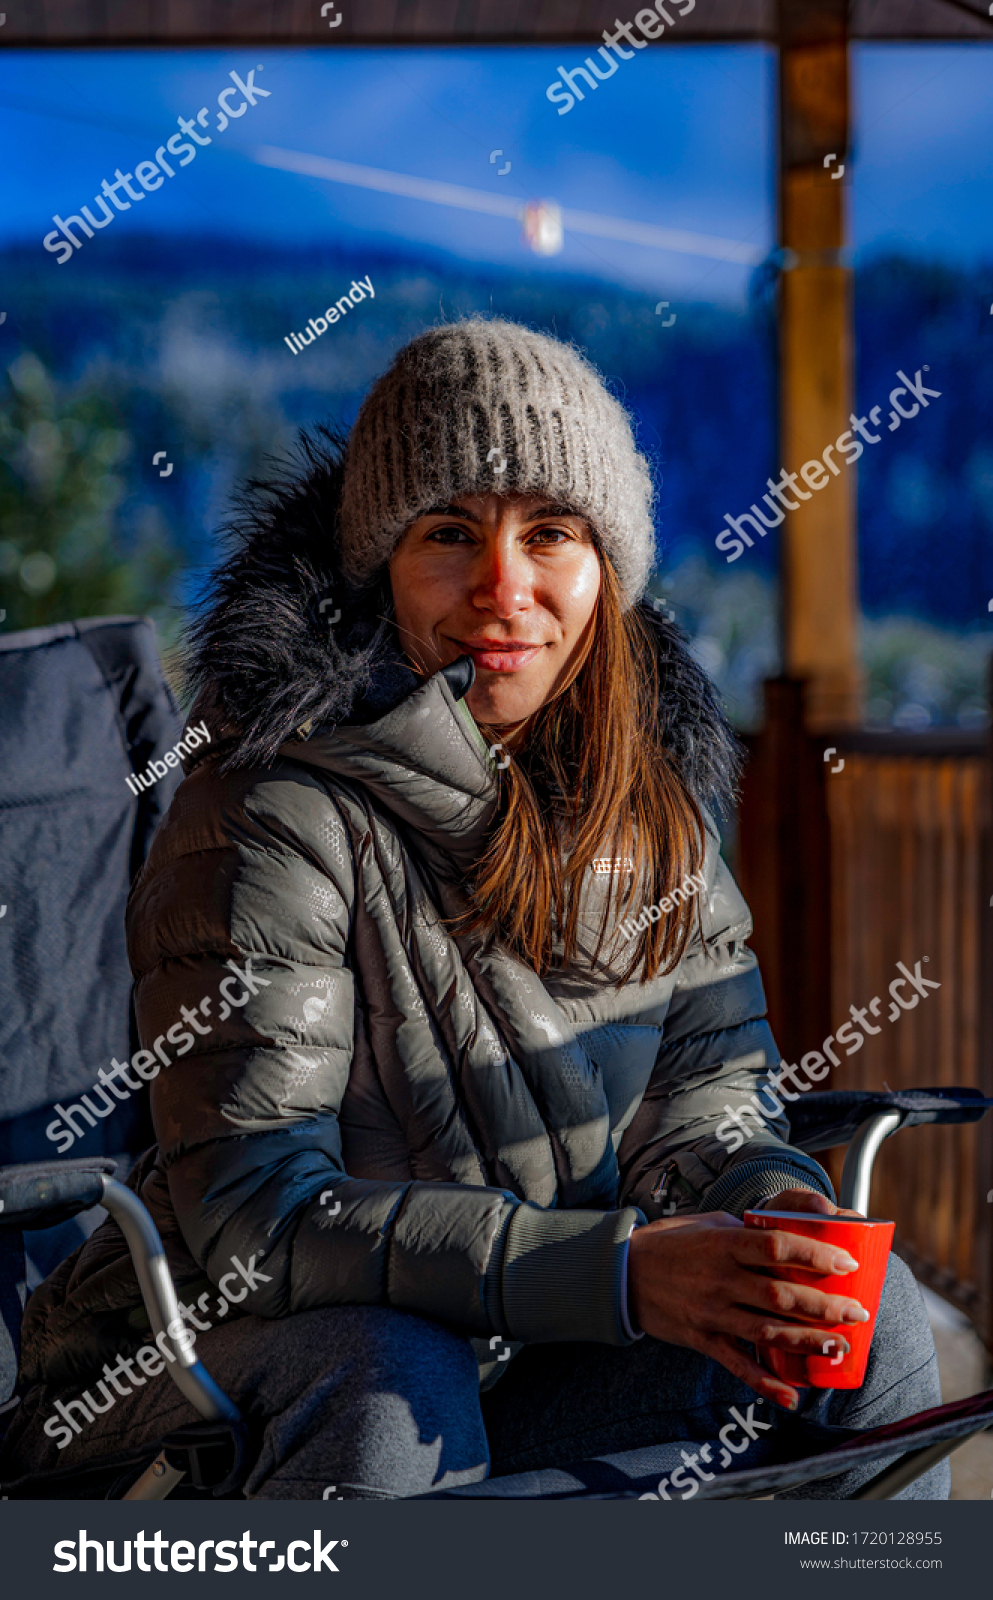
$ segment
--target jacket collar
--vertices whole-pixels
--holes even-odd
[[[463,698],[457,698],[444,672],[440,671],[412,689],[401,702],[371,722],[342,724],[332,729],[319,729],[305,742],[292,739],[280,746],[279,754],[317,770],[357,784],[379,804],[465,870],[472,866],[481,854],[496,811],[499,790],[497,766]]]

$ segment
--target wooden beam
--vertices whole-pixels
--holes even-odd
[[[861,713],[861,671],[858,660],[857,548],[855,526],[855,474],[835,449],[824,465],[824,452],[852,425],[852,356],[850,271],[839,256],[844,243],[845,178],[836,175],[848,163],[848,119],[847,0],[780,0],[780,127],[779,234],[783,257],[779,309],[780,357],[780,458],[783,469],[797,475],[807,463],[821,462],[820,472],[808,467],[811,483],[798,479],[794,504],[781,527],[783,671],[790,677],[807,679],[806,716],[811,730],[855,724]],[[832,460],[839,469],[820,490],[811,486],[828,475]]]

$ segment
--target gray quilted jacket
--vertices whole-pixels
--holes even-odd
[[[151,1206],[186,1303],[254,1261],[251,1288],[228,1313],[278,1317],[329,1304],[382,1303],[433,1318],[474,1339],[484,1386],[507,1369],[506,1351],[532,1341],[592,1340],[621,1346],[636,1337],[625,1294],[631,1228],[672,1211],[732,1211],[793,1183],[832,1193],[821,1166],[789,1145],[783,1119],[731,1154],[715,1126],[759,1087],[777,1058],[749,936],[751,920],[709,822],[700,927],[674,973],[616,987],[621,935],[591,959],[607,878],[591,873],[583,904],[580,965],[538,977],[498,945],[446,931],[442,921],[466,906],[465,885],[493,824],[502,776],[461,696],[467,676],[459,664],[425,681],[413,678],[383,628],[373,634],[367,610],[345,620],[335,659],[350,682],[343,720],[326,716],[327,628],[317,606],[330,578],[326,564],[299,575],[309,525],[283,500],[242,541],[199,632],[197,719],[205,714],[215,738],[190,764],[133,891],[127,922],[141,1044],[170,1060],[151,1085],[156,1144],[129,1180]],[[76,1377],[145,1335],[137,1288],[117,1226],[109,1221],[32,1296],[23,1332],[27,1379]],[[730,740],[707,684],[670,626],[651,614],[658,639],[667,737],[696,788],[729,760]]]

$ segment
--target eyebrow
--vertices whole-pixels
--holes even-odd
[[[540,507],[523,519],[526,523],[549,518],[572,516],[585,520],[580,513],[568,505],[555,503]],[[450,516],[478,523],[484,520],[472,511],[454,504],[438,504],[427,509],[422,516]]]
[[[557,518],[565,516],[573,516],[585,521],[581,513],[568,505],[555,503],[540,507],[523,520],[527,522],[549,518]]]
[[[470,511],[453,504],[440,504],[431,507],[421,514],[425,516],[451,516],[481,523],[482,518]]]

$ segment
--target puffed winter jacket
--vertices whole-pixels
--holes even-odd
[[[630,952],[619,932],[591,959],[607,877],[591,872],[582,903],[580,964],[539,977],[495,942],[447,931],[495,820],[502,771],[462,699],[472,668],[460,662],[424,681],[408,670],[386,626],[359,609],[329,627],[327,598],[346,594],[326,551],[340,475],[333,453],[313,453],[306,480],[271,496],[242,535],[197,632],[195,719],[207,717],[213,740],[193,756],[130,896],[128,933],[142,1046],[167,1061],[150,1087],[156,1144],[128,1180],[151,1208],[186,1303],[225,1280],[229,1314],[281,1318],[317,1306],[379,1303],[434,1318],[474,1340],[484,1386],[506,1371],[505,1345],[579,1339],[623,1346],[637,1336],[625,1295],[631,1228],[671,1212],[733,1212],[797,1183],[833,1195],[821,1166],[787,1143],[782,1117],[731,1153],[715,1127],[760,1087],[777,1058],[750,936],[750,914],[723,860],[709,815],[700,923],[676,971],[616,988],[617,968]],[[31,1297],[23,1331],[22,1381],[75,1379],[147,1336],[137,1285],[118,1226],[110,1220]],[[665,740],[703,803],[733,768],[734,742],[708,684],[673,627],[647,606],[658,651]],[[235,1261],[252,1292],[233,1291]]]

